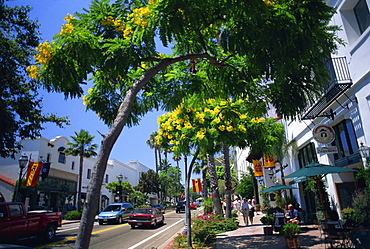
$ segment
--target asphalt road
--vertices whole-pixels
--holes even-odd
[[[185,213],[176,214],[174,210],[167,210],[165,214],[165,224],[156,228],[143,227],[132,229],[127,223],[121,224],[108,224],[100,225],[95,221],[89,248],[94,249],[113,249],[117,248],[124,249],[132,249],[136,248],[141,249],[150,249],[155,248],[160,249],[165,247],[172,239],[176,234],[182,232],[185,224]],[[48,248],[73,248],[79,227],[79,223],[72,223],[68,224],[64,224],[61,228],[58,229],[55,240],[51,243],[47,244],[41,244],[37,239],[33,238],[23,239],[18,241],[15,244],[37,249]],[[192,211],[192,214],[199,212],[197,211]]]

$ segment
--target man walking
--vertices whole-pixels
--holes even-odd
[[[248,221],[249,211],[249,207],[247,201],[247,199],[245,198],[243,198],[243,202],[241,204],[241,209],[245,226],[248,226]]]

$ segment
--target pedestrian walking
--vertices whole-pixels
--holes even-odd
[[[254,211],[254,204],[253,206],[252,201],[250,198],[248,201],[248,209],[249,211],[248,216],[250,224],[253,225]]]
[[[243,198],[243,200],[241,204],[241,209],[243,217],[243,220],[245,224],[245,226],[248,226],[248,221],[249,209],[248,205],[247,200],[246,198]]]

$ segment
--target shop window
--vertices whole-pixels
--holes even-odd
[[[87,179],[90,179],[91,177],[91,169],[88,169],[87,172]]]
[[[360,0],[355,6],[353,10],[354,11],[358,26],[361,34],[364,33],[364,32],[370,24],[370,16],[369,9],[365,0]]]
[[[335,161],[336,160],[342,158],[347,157],[357,152],[358,152],[358,147],[357,140],[352,122],[350,119],[345,119],[338,124],[333,127],[335,134],[336,138],[332,145],[337,147],[338,149],[338,153],[334,154]]]
[[[314,143],[310,142],[312,143],[310,143],[299,150],[298,157],[300,169],[307,165],[315,161],[318,161]]]

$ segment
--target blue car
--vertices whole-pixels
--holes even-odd
[[[123,220],[128,219],[129,216],[133,213],[134,209],[133,205],[130,203],[114,203],[107,206],[106,206],[104,210],[98,215],[98,221],[101,226],[104,223],[119,223],[119,224],[123,223]]]

